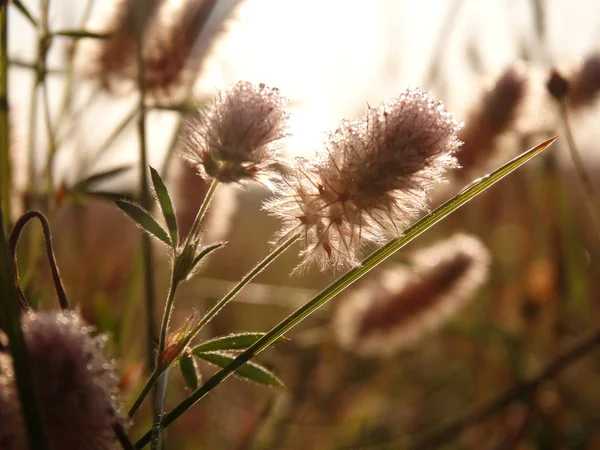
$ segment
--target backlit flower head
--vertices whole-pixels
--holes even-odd
[[[394,354],[400,349],[414,343],[428,332],[438,328],[443,322],[451,317],[468,301],[487,278],[489,266],[488,250],[475,238],[464,235],[456,235],[449,239],[416,253],[412,259],[415,266],[411,269],[396,265],[386,270],[376,279],[369,280],[340,301],[333,323],[336,337],[341,346],[365,356],[385,356]]]
[[[478,168],[491,159],[497,146],[498,138],[513,125],[525,98],[527,89],[527,73],[524,67],[518,64],[508,68],[497,78],[492,86],[484,92],[478,103],[470,112],[467,118],[465,127],[458,134],[463,144],[456,155],[460,166],[464,169],[455,173],[458,177],[472,175],[473,170]]]
[[[256,180],[265,183],[273,176],[272,166],[281,161],[281,152],[282,141],[287,135],[287,122],[289,115],[284,108],[288,101],[281,96],[278,89],[266,87],[263,83],[256,86],[248,82],[240,81],[226,91],[218,93],[212,106],[206,111],[200,111],[199,115],[187,121],[187,133],[183,139],[184,145],[181,155],[194,166],[205,179],[215,178],[222,182],[240,182],[248,180]]]
[[[29,354],[37,400],[42,413],[46,437],[51,450],[66,449],[115,449],[114,425],[123,421],[117,414],[114,394],[117,383],[113,364],[102,356],[101,352],[105,338],[92,336],[90,328],[82,320],[78,313],[71,311],[30,313],[23,316],[23,330]],[[10,357],[0,360],[0,415],[3,419],[0,424],[0,437],[11,436],[7,449],[26,449],[24,429]],[[10,420],[6,419],[10,412]]]
[[[336,131],[331,133],[323,151],[314,163],[308,164],[304,161],[298,161],[291,174],[278,185],[275,198],[265,204],[265,208],[285,222],[278,239],[299,231],[303,237],[303,266],[317,260],[323,269],[328,266],[335,268],[356,265],[359,260],[361,244],[366,243],[381,244],[391,237],[399,235],[415,216],[426,207],[427,191],[437,182],[442,181],[444,170],[457,166],[453,155],[460,143],[456,136],[460,126],[444,108],[442,104],[433,100],[421,90],[410,90],[377,108],[369,108],[364,118],[357,121],[344,121]]]

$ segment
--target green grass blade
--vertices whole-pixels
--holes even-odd
[[[212,351],[227,350],[244,350],[248,348],[265,335],[265,333],[249,332],[248,333],[232,334],[227,336],[223,336],[202,342],[202,343],[192,348],[192,353],[200,353]],[[281,337],[274,343],[284,342],[287,338]]]

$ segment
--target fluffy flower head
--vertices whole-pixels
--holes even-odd
[[[278,89],[266,87],[263,83],[256,86],[242,80],[224,92],[219,92],[211,108],[207,111],[201,111],[197,117],[187,122],[187,135],[184,139],[185,147],[182,153],[183,157],[196,167],[204,178],[215,178],[222,182],[238,182],[253,179],[265,182],[272,174],[270,167],[281,160],[280,152],[282,139],[287,136],[287,125],[288,113],[284,110],[287,100],[281,96]]]
[[[414,343],[426,333],[437,328],[446,320],[451,317],[468,301],[488,277],[489,255],[486,248],[475,238],[464,235],[457,235],[449,239],[416,253],[412,258],[414,265],[413,270],[403,267],[395,266],[383,272],[377,280],[370,280],[341,300],[333,322],[335,334],[341,346],[367,356],[385,356],[394,354],[400,349]]]
[[[32,313],[23,316],[23,330],[30,358],[36,394],[44,422],[44,426],[50,449],[116,449],[113,426],[122,420],[116,413],[114,393],[117,383],[113,365],[100,354],[104,343],[104,338],[92,336],[91,330],[75,311]],[[24,424],[21,417],[19,400],[16,390],[11,357],[1,354],[0,363],[0,437],[7,446],[2,448],[14,450],[26,448]]]
[[[381,244],[391,237],[398,235],[426,205],[427,191],[437,182],[441,181],[445,170],[456,166],[454,154],[460,143],[456,136],[460,126],[444,108],[442,104],[433,100],[421,90],[410,90],[376,108],[369,108],[361,121],[343,121],[339,128],[331,134],[319,159],[313,165],[299,160],[291,173],[278,187],[275,198],[264,207],[283,220],[284,226],[278,238],[300,231],[303,236],[303,265],[318,260],[322,267],[346,267],[358,264],[360,247],[364,243]]]

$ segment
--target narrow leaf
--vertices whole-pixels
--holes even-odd
[[[179,363],[179,367],[182,375],[186,384],[190,389],[195,390],[198,388],[198,375],[196,365],[193,356],[189,355],[185,355],[180,358]]]
[[[239,367],[234,374],[264,385],[279,387],[284,387],[283,383],[271,372],[265,368],[253,362],[247,362]],[[210,363],[222,368],[227,367],[235,358],[235,357],[222,352],[209,352],[205,353],[201,352],[194,352],[194,355]]]
[[[149,166],[154,189],[170,235],[174,248],[176,248],[178,244],[178,228],[177,221],[173,204],[168,192],[167,188],[158,172],[153,167]]]
[[[107,39],[111,37],[111,34],[99,33],[92,32],[85,30],[61,30],[51,33],[55,36],[65,37],[69,37],[75,39],[87,38],[98,39]]]
[[[151,234],[169,246],[173,246],[167,233],[152,216],[149,212],[145,210],[137,204],[131,202],[120,200],[116,200],[116,205],[131,218],[137,223],[147,232]]]
[[[32,25],[36,28],[38,27],[37,22],[32,15],[25,6],[20,0],[13,0],[13,4],[25,17],[31,24]]]
[[[223,350],[243,350],[251,346],[259,339],[264,336],[264,333],[252,332],[254,333],[247,332],[249,333],[232,334],[227,336],[218,337],[204,342],[196,346],[192,350],[193,353],[200,352],[198,353]],[[280,343],[288,340],[284,337],[280,337],[275,343]]]
[[[87,190],[86,188],[91,184],[109,180],[131,169],[131,165],[123,165],[107,170],[95,173],[82,180],[78,182],[73,186],[72,190]]]
[[[219,243],[212,244],[203,248],[198,255],[194,259],[192,267],[196,267],[199,262],[205,257],[209,254],[221,247],[226,243],[222,242],[217,242]]]

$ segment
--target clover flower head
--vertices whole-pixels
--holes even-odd
[[[92,329],[84,323],[78,313],[71,311],[29,313],[23,316],[23,330],[30,360],[36,396],[42,415],[46,436],[50,449],[115,449],[114,425],[124,420],[118,415],[114,394],[117,384],[113,363],[104,358],[101,352],[106,338],[91,335]],[[0,415],[3,419],[0,424],[0,438],[5,439],[8,450],[26,448],[26,436],[10,356],[0,354]]]
[[[310,165],[300,161],[293,166],[292,171],[277,187],[274,198],[265,204],[266,209],[283,220],[283,227],[278,235],[278,239],[296,232],[301,233],[303,246],[301,267],[317,261],[321,267],[343,268],[358,265],[362,244],[380,244],[392,237],[399,235],[416,215],[426,207],[427,193],[435,183],[442,181],[445,170],[456,167],[454,154],[460,143],[455,134],[461,127],[442,106],[420,90],[414,88],[376,108],[369,107],[362,120],[343,121],[338,129],[330,135],[317,161]]]
[[[412,258],[413,268],[394,266],[381,273],[377,279],[368,280],[340,301],[333,323],[336,338],[341,346],[364,356],[389,356],[406,347],[415,343],[426,334],[440,327],[445,321],[454,316],[467,301],[473,297],[477,290],[487,279],[489,267],[489,253],[480,241],[473,237],[459,234],[416,253]]]
[[[273,175],[272,167],[282,160],[281,153],[282,140],[287,136],[287,122],[289,115],[284,109],[287,100],[281,96],[278,89],[266,87],[263,83],[256,86],[248,82],[240,81],[226,91],[217,93],[213,106],[187,122],[187,129],[182,156],[195,167],[204,178],[209,179],[214,178],[222,182],[239,182],[254,180],[267,184]]]

